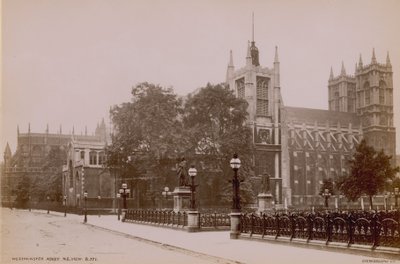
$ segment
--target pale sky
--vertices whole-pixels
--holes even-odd
[[[84,132],[86,124],[91,134],[103,117],[107,120],[110,106],[130,100],[131,86],[144,81],[172,87],[180,95],[184,95],[209,82],[218,83],[225,81],[229,50],[233,50],[234,63],[237,70],[245,64],[247,41],[251,39],[251,17],[253,11],[255,18],[255,40],[260,52],[260,64],[264,67],[273,67],[274,47],[278,45],[281,68],[281,91],[285,105],[322,109],[328,109],[327,85],[331,65],[336,76],[339,72],[343,60],[347,73],[353,73],[360,54],[365,65],[370,63],[374,46],[378,63],[386,63],[386,55],[389,50],[394,76],[395,125],[397,129],[397,153],[400,153],[400,34],[400,0],[339,0],[259,1],[221,0],[199,1],[73,0],[2,0],[2,47],[1,158],[7,141],[14,153],[16,146],[16,128],[18,124],[21,133],[26,133],[30,122],[32,132],[44,132],[48,123],[51,133],[56,133],[62,123],[63,133],[71,132],[74,125],[77,134]]]

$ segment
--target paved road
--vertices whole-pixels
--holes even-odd
[[[289,245],[252,241],[240,239],[236,240],[229,239],[229,232],[203,232],[193,233],[165,228],[117,221],[116,216],[88,216],[88,224],[82,224],[83,216],[70,214],[66,217],[59,213],[33,212],[5,209],[1,209],[2,217],[1,240],[3,244],[1,249],[2,263],[22,264],[63,263],[75,264],[92,263],[100,264],[117,263],[129,264],[134,263],[199,263],[245,263],[250,264],[273,263],[317,263],[329,264],[362,263],[399,263],[399,261],[335,252],[296,247]],[[53,261],[46,258],[60,258]],[[28,259],[37,257],[42,259]]]
[[[77,217],[64,217],[52,214],[48,215],[41,212],[33,212],[3,209],[1,211],[1,263],[25,264],[36,263],[53,263],[57,264],[62,263],[78,264],[85,263],[105,264],[112,263],[227,263],[231,261],[200,254],[189,250],[185,250],[158,243],[144,240],[102,230],[81,223]]]

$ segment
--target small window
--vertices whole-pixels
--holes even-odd
[[[89,164],[92,165],[96,165],[97,163],[97,152],[93,151],[92,150],[89,154]]]

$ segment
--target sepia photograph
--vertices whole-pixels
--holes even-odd
[[[113,0],[0,0],[1,19],[0,188],[0,264],[18,264],[205,263],[250,264],[273,263],[400,263],[400,15],[399,0]]]

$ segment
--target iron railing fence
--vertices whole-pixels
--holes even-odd
[[[208,228],[213,227],[211,228],[229,227],[230,225],[230,217],[228,213],[220,213],[215,212],[211,213],[199,213],[199,219],[198,224],[199,222],[199,228],[203,228],[207,227]]]
[[[393,211],[391,212],[349,212],[345,213],[333,212],[328,212],[324,213],[320,212],[312,213],[298,212],[267,214],[257,215],[253,213],[249,214],[242,214],[240,224],[241,233],[258,234],[263,237],[267,235],[271,236],[280,237],[299,238],[307,240],[319,240],[326,241],[326,245],[330,242],[343,242],[349,245],[356,244],[370,245],[374,248],[378,246],[394,247],[400,248],[400,211]]]
[[[125,217],[125,221],[140,222],[157,224],[164,225],[168,225],[172,226],[181,227],[187,226],[187,212],[179,212],[160,210],[127,210]]]
[[[186,212],[178,212],[162,210],[127,210],[125,217],[125,221],[149,223],[172,226],[183,227],[188,226],[188,217]],[[230,219],[229,214],[225,213],[219,213],[216,212],[212,213],[199,213],[198,216],[199,229],[204,228],[211,228],[230,227]]]

